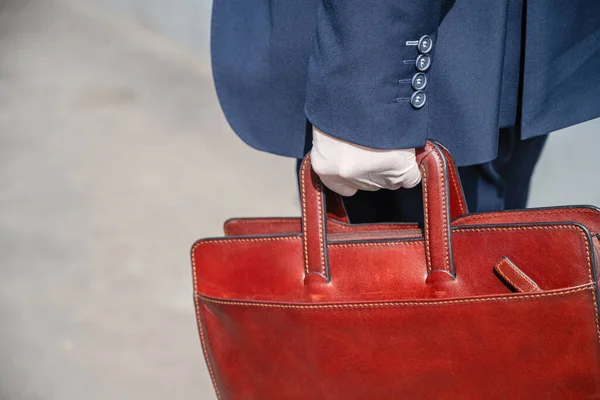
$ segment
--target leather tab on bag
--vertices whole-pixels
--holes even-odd
[[[504,282],[510,286],[514,290],[520,292],[538,292],[542,291],[538,285],[512,262],[507,257],[503,257],[496,265],[494,269]]]

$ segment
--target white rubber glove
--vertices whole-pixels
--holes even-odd
[[[421,175],[415,157],[415,149],[385,150],[371,149],[346,142],[329,136],[313,127],[313,146],[311,152],[312,167],[325,185],[333,191],[345,196],[353,196],[358,190],[373,191],[384,189],[412,188],[421,181]]]

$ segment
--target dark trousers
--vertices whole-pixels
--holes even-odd
[[[541,136],[521,141],[517,129],[507,128],[500,131],[498,157],[492,162],[459,168],[459,173],[470,212],[496,211],[512,209],[522,209],[526,207],[532,174],[548,136]],[[395,191],[383,190],[372,192],[359,191],[353,197],[344,197],[344,203],[352,223],[394,222],[423,222],[423,210],[421,184],[413,189],[400,189]]]

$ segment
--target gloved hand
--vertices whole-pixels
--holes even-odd
[[[344,196],[353,196],[358,190],[373,191],[384,189],[412,188],[417,185],[421,179],[420,171],[416,162],[415,149],[385,150],[372,149],[349,143],[329,136],[313,127],[313,146],[311,152],[312,167],[322,181],[329,189]]]

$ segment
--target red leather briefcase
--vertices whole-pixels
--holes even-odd
[[[324,189],[306,159],[301,171],[302,218],[233,219],[225,223],[226,238],[200,240],[193,246],[192,255],[196,310],[203,351],[218,398],[230,400],[315,399],[342,400],[391,399],[600,399],[600,353],[597,285],[600,248],[600,210],[590,207],[567,207],[469,214],[455,167],[446,150],[433,142],[417,154],[423,177],[425,227],[412,224],[349,224],[338,197],[329,195],[326,208]]]

